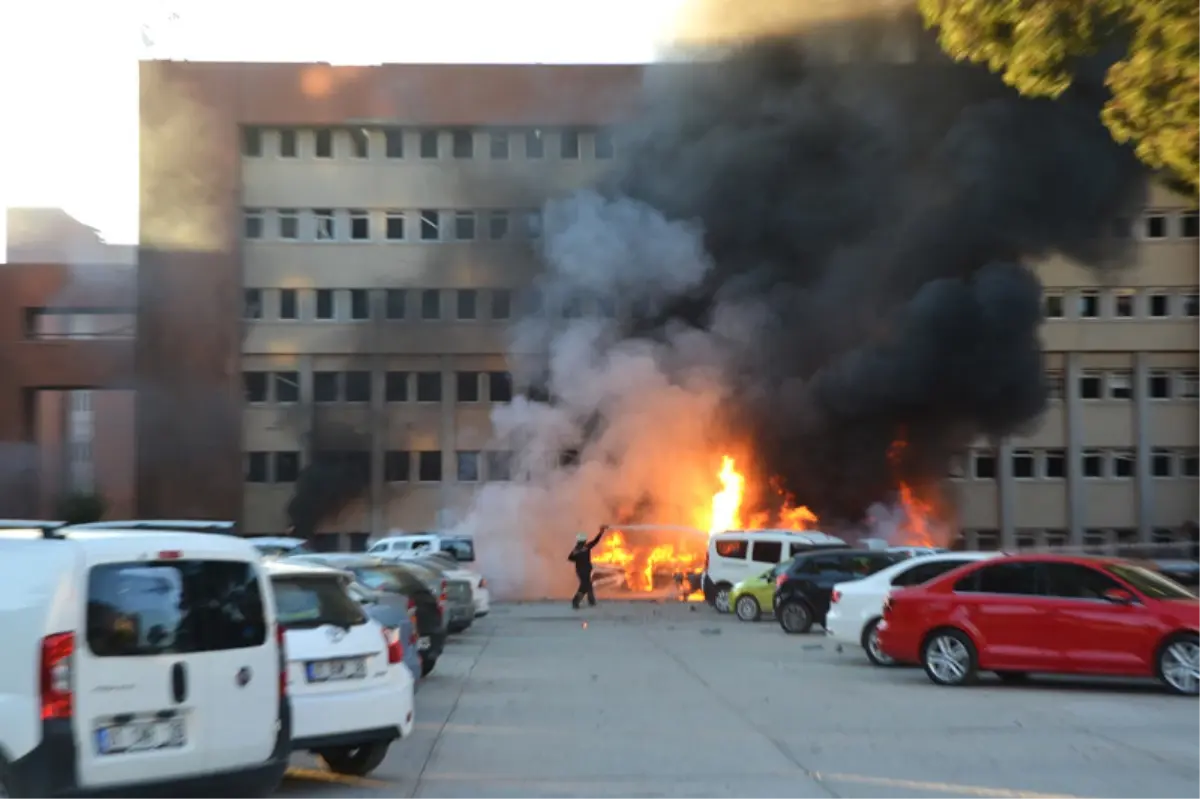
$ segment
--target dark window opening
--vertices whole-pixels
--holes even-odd
[[[421,316],[424,321],[436,321],[440,319],[441,315],[441,295],[440,290],[434,289],[422,291],[421,298]]]
[[[580,158],[580,133],[575,130],[567,129],[560,132],[560,157],[564,159],[574,160]]]
[[[350,210],[350,229],[351,239],[355,241],[366,241],[370,239],[370,219],[367,211],[360,209]]]
[[[1152,239],[1158,239],[1165,238],[1167,234],[1167,220],[1164,214],[1150,214],[1145,217],[1145,227],[1146,237]]]
[[[513,391],[511,374],[507,372],[488,372],[489,396],[490,401],[494,403],[507,403],[512,401]]]
[[[1084,477],[1089,478],[1103,478],[1105,474],[1104,462],[1105,463],[1103,454],[1098,452],[1085,450],[1082,456],[1082,472]]]
[[[339,398],[339,376],[338,372],[322,371],[313,373],[313,397],[315,402],[336,402]]]
[[[369,292],[364,289],[350,289],[351,313],[351,319],[359,321],[368,320],[370,316]]]
[[[434,130],[432,131],[421,131],[419,144],[420,156],[423,159],[438,159],[439,151],[438,141],[439,135],[438,131]]]
[[[1169,373],[1163,372],[1152,372],[1149,376],[1149,381],[1148,392],[1150,397],[1154,399],[1170,399],[1172,394],[1171,389],[1171,377]]]
[[[390,241],[400,241],[404,240],[406,236],[405,225],[405,219],[402,212],[392,211],[388,211],[386,218],[385,228],[386,238]]]
[[[996,466],[995,457],[990,454],[976,453],[974,457],[974,477],[977,479],[995,479],[996,475]]]
[[[758,540],[753,542],[751,550],[751,560],[761,563],[768,564],[777,564],[782,560],[783,547],[782,543],[775,541]]]
[[[509,230],[509,213],[506,211],[492,211],[489,215],[489,238],[492,240],[502,240],[507,238]]]
[[[370,138],[367,130],[360,128],[351,128],[347,131],[352,144],[352,154],[354,158],[361,159],[365,159],[369,158],[369,154]]]
[[[299,452],[278,452],[274,453],[275,463],[274,483],[294,483],[298,479],[300,467]]]
[[[497,160],[505,160],[509,158],[509,137],[507,131],[495,131],[490,134],[490,144],[489,149],[491,158]]]
[[[274,380],[275,402],[280,403],[295,403],[299,401],[300,389],[298,372],[278,372],[274,374]]]
[[[1166,478],[1173,476],[1173,459],[1170,451],[1162,449],[1155,449],[1152,453],[1151,469],[1153,477]]]
[[[246,465],[245,482],[259,484],[264,484],[268,482],[268,453],[264,452],[247,452],[245,461]]]
[[[417,402],[440,402],[442,398],[442,381],[440,372],[419,372],[417,375]]]
[[[507,320],[511,318],[511,310],[512,298],[511,291],[506,289],[493,289],[491,293],[491,318],[498,321]]]
[[[388,402],[408,402],[408,385],[409,373],[405,371],[390,371],[386,373],[385,382],[385,400]]]
[[[1169,316],[1169,296],[1161,293],[1157,293],[1149,296],[1149,316],[1156,318],[1163,318]]]
[[[478,482],[479,478],[479,453],[474,451],[458,451],[456,454],[457,468],[457,482]]]
[[[333,140],[332,131],[328,129],[319,129],[314,132],[315,142],[315,156],[318,158],[333,158]]]
[[[442,478],[442,453],[439,451],[422,451],[418,453],[418,479],[422,482],[440,482]]]
[[[1102,379],[1100,375],[1083,375],[1079,381],[1079,392],[1081,399],[1100,399],[1102,395]]]
[[[472,130],[455,130],[452,134],[452,150],[454,158],[461,159],[469,159],[473,157],[474,153],[474,138]]]
[[[262,154],[262,145],[263,133],[261,129],[256,127],[244,127],[242,130],[242,155],[249,157],[260,157]]]
[[[544,140],[541,130],[533,129],[525,132],[525,154],[527,159],[540,159],[544,157]]]
[[[1184,212],[1181,217],[1181,235],[1185,238],[1196,238],[1200,237],[1200,215],[1194,210],[1189,212]]]
[[[371,397],[371,373],[367,371],[356,371],[345,372],[345,397],[347,402],[369,402]]]
[[[1035,459],[1033,453],[1028,451],[1015,451],[1012,455],[1012,469],[1013,477],[1019,479],[1031,479],[1035,477]]]
[[[411,478],[411,460],[409,451],[385,451],[384,456],[385,482],[408,482]]]
[[[389,128],[384,130],[385,142],[385,154],[388,159],[399,159],[404,157],[404,133],[403,129],[395,128]]]
[[[477,317],[477,294],[476,290],[470,289],[461,289],[457,291],[456,302],[457,318],[460,320],[475,320]]]
[[[1054,450],[1048,450],[1045,454],[1045,477],[1055,479],[1065,479],[1067,471],[1065,451],[1059,449]]]
[[[334,317],[334,294],[332,290],[328,289],[320,289],[316,291],[316,318],[319,320],[332,320]]]
[[[458,372],[456,375],[456,394],[458,402],[479,402],[479,372]]]
[[[282,289],[280,292],[280,308],[279,313],[280,319],[289,320],[294,320],[298,318],[298,313],[297,294],[295,289]]]
[[[406,292],[402,289],[387,289],[385,296],[385,308],[386,318],[390,320],[403,320],[405,317],[406,305]]]
[[[267,373],[263,372],[243,372],[243,380],[245,401],[249,403],[265,403],[267,400]]]
[[[279,156],[285,158],[295,158],[298,154],[297,139],[296,130],[284,128],[279,131]]]
[[[244,289],[243,318],[249,320],[256,320],[262,318],[263,312],[262,291],[259,289]]]
[[[475,215],[473,211],[458,211],[455,215],[455,230],[454,235],[456,240],[461,241],[474,241],[476,233]]]
[[[507,481],[511,480],[512,453],[504,451],[493,451],[487,453],[487,459],[488,479],[492,481]]]
[[[440,239],[440,232],[439,228],[440,220],[440,213],[436,210],[427,209],[420,212],[420,236],[422,241],[436,241]]]

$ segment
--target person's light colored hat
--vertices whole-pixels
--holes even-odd
[[[577,543],[586,543],[587,537],[585,533],[579,532],[581,533],[577,533],[576,538]]]

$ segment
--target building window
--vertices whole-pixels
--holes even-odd
[[[385,401],[390,403],[397,402],[408,402],[408,391],[409,373],[405,371],[388,371],[385,376]]]
[[[1096,450],[1084,450],[1082,454],[1082,471],[1083,477],[1096,479],[1106,477],[1104,453]]]
[[[334,211],[331,209],[314,209],[314,214],[316,226],[315,236],[317,241],[332,241],[336,240],[336,220]]]
[[[421,318],[425,321],[436,321],[441,319],[441,292],[437,289],[428,289],[421,292]]]
[[[262,239],[264,232],[264,217],[261,209],[253,208],[249,208],[244,210],[244,235],[246,239],[253,240]]]
[[[279,318],[282,320],[294,320],[298,318],[298,312],[297,293],[295,289],[281,289],[279,297]]]
[[[442,478],[442,453],[439,451],[422,451],[418,453],[418,479],[422,482],[440,482]]]
[[[511,308],[512,298],[511,291],[506,289],[493,289],[491,292],[491,319],[499,321],[508,320],[511,315]]]
[[[268,453],[264,452],[247,452],[245,463],[245,482],[252,483],[264,484],[268,482]]]
[[[1124,450],[1113,453],[1112,461],[1113,476],[1117,478],[1126,479],[1134,476],[1136,469],[1136,459],[1134,451]]]
[[[440,213],[436,210],[427,209],[420,212],[420,238],[424,241],[436,241],[440,239],[440,233],[439,229],[440,219]]]
[[[352,157],[359,159],[369,159],[370,141],[369,132],[365,129],[361,128],[351,128],[347,132],[351,142]]]
[[[988,451],[976,451],[972,453],[972,472],[974,479],[985,480],[995,479],[996,475],[996,467],[995,458],[992,452]]]
[[[274,452],[274,482],[287,484],[296,482],[299,476],[300,466],[299,453],[292,451]]]
[[[1079,291],[1078,316],[1081,318],[1095,318],[1099,317],[1100,302],[1100,296],[1098,291],[1088,289]]]
[[[487,476],[490,481],[507,481],[511,480],[511,464],[512,456],[510,452],[504,451],[491,451],[486,454]]]
[[[387,289],[385,295],[385,311],[387,320],[403,320],[406,315],[406,300],[407,294],[405,290],[401,289]]]
[[[1133,395],[1132,384],[1132,373],[1122,371],[1110,373],[1107,376],[1108,397],[1111,399],[1126,400],[1132,399]]]
[[[267,373],[263,372],[252,371],[243,373],[244,398],[247,403],[256,404],[266,403],[268,398],[267,391]]]
[[[1108,532],[1102,529],[1092,528],[1084,530],[1083,536],[1085,549],[1089,551],[1099,551],[1104,549],[1109,543],[1109,537]]]
[[[474,140],[473,131],[469,130],[454,130],[452,134],[452,149],[453,157],[457,159],[469,159],[474,157],[473,148]]]
[[[315,371],[313,375],[313,397],[315,402],[322,403],[328,403],[337,402],[339,398],[339,373],[331,371]]]
[[[459,241],[473,241],[476,235],[475,214],[473,211],[457,211],[455,214],[455,239]]]
[[[1012,474],[1015,479],[1032,479],[1036,476],[1034,452],[1027,450],[1013,450],[1011,458]]]
[[[440,402],[442,397],[442,381],[440,372],[419,372],[416,377],[417,379],[417,396],[416,398],[418,402]]]
[[[543,230],[543,225],[542,212],[540,210],[536,211],[527,212],[525,216],[525,232],[528,237],[535,240],[541,238]]]
[[[473,403],[479,401],[479,372],[458,372],[456,375],[456,391],[457,401],[461,403]]]
[[[1048,399],[1054,401],[1058,401],[1062,399],[1064,395],[1064,380],[1061,371],[1052,371],[1046,373],[1045,379]]]
[[[279,239],[295,241],[299,239],[299,223],[298,212],[294,209],[278,209],[277,215]]]
[[[491,211],[488,218],[489,224],[489,239],[496,241],[503,240],[508,237],[509,229],[509,212],[501,210],[499,211]]]
[[[334,292],[330,289],[318,289],[316,292],[316,318],[319,320],[333,320],[335,316]]]
[[[354,209],[350,211],[350,239],[356,241],[366,241],[370,240],[370,217],[368,211],[361,209]]]
[[[438,144],[439,134],[437,130],[426,130],[420,132],[419,150],[421,159],[436,159],[439,155],[439,148]]]
[[[1154,478],[1169,478],[1174,476],[1174,458],[1171,450],[1159,448],[1152,449],[1151,468],[1151,473]]]
[[[256,127],[242,127],[242,155],[249,157],[260,157],[262,154],[262,143],[263,133],[261,129]]]
[[[474,320],[477,318],[477,292],[473,289],[459,289],[456,293],[457,319],[465,321]]]
[[[974,549],[980,551],[998,551],[1000,544],[1000,536],[997,530],[982,529],[974,531]]]
[[[388,211],[386,214],[386,238],[390,241],[403,241],[405,238],[405,217],[403,211]]]
[[[369,320],[370,316],[370,307],[368,290],[364,289],[351,289],[350,293],[351,319],[357,321],[362,321]]]
[[[456,453],[457,457],[457,481],[469,483],[479,481],[479,453],[474,451],[460,451]]]
[[[285,128],[278,131],[279,141],[279,156],[282,158],[295,158],[298,154],[296,130]]]
[[[371,397],[371,372],[362,370],[347,371],[344,376],[345,382],[345,402],[362,403],[370,402]]]
[[[1155,318],[1165,318],[1170,315],[1169,302],[1169,296],[1166,292],[1158,291],[1154,291],[1148,295],[1148,312],[1150,317]]]
[[[1180,460],[1180,476],[1186,478],[1195,478],[1200,476],[1200,458],[1195,450],[1188,450],[1183,453]]]
[[[507,131],[492,131],[489,136],[489,150],[490,158],[494,160],[507,160],[509,157],[509,135]]]
[[[319,129],[314,131],[315,143],[315,156],[318,158],[333,158],[333,137],[331,129]]]
[[[1176,387],[1175,396],[1180,399],[1194,399],[1200,396],[1200,376],[1195,370],[1187,370],[1179,373]]]
[[[1044,476],[1048,479],[1065,479],[1067,472],[1067,462],[1064,450],[1060,449],[1050,449],[1045,452],[1044,461]]]
[[[404,133],[403,129],[397,128],[388,128],[384,130],[385,142],[385,154],[387,159],[400,159],[404,157]]]
[[[409,451],[385,451],[384,456],[384,475],[385,481],[390,483],[407,482],[411,479],[411,460]]]
[[[1160,212],[1149,212],[1143,216],[1143,236],[1147,239],[1164,239],[1167,235],[1167,219],[1166,215]]]
[[[537,129],[532,129],[525,132],[525,155],[527,159],[542,159],[544,156],[544,138],[541,130]]]
[[[613,158],[615,154],[615,148],[612,135],[606,131],[596,131],[594,135],[594,153],[596,158],[600,160],[608,160]]]
[[[1119,289],[1114,292],[1113,297],[1113,312],[1115,317],[1120,318],[1132,318],[1135,314],[1135,295],[1133,291],[1125,289]]]
[[[1102,396],[1103,383],[1102,374],[1094,372],[1084,372],[1079,379],[1079,395],[1081,399],[1092,400],[1100,399]]]
[[[1047,319],[1059,319],[1064,317],[1064,298],[1061,292],[1047,292],[1044,297],[1044,317]]]
[[[1200,315],[1200,294],[1194,291],[1185,292],[1181,297],[1181,315],[1190,318],[1195,318]]]
[[[300,393],[299,372],[290,372],[278,372],[274,373],[273,385],[275,402],[279,404],[293,404],[299,401]]]
[[[566,129],[561,131],[560,136],[560,158],[570,160],[577,160],[580,156],[580,135],[578,131],[573,129]]]
[[[1181,225],[1181,237],[1188,238],[1194,239],[1200,237],[1200,215],[1195,211],[1187,211],[1182,214],[1180,219]]]
[[[1148,378],[1148,396],[1152,399],[1170,399],[1172,394],[1171,389],[1172,382],[1170,372],[1160,370],[1150,371]]]
[[[502,371],[488,372],[489,400],[493,403],[507,403],[512,401],[512,381],[510,373]]]
[[[261,319],[263,315],[263,304],[262,291],[259,289],[244,289],[243,318],[249,320],[254,320]]]
[[[536,316],[541,315],[544,310],[545,302],[542,291],[536,287],[532,287],[524,290],[521,294],[520,301],[521,313],[526,316]]]

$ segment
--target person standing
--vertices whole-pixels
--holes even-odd
[[[576,543],[567,559],[574,563],[579,586],[572,600],[572,607],[577,610],[586,595],[590,607],[596,605],[594,590],[591,579],[592,572],[591,551],[599,542],[608,529],[607,525],[602,525],[597,535],[589,541],[584,533],[579,533],[576,538]]]

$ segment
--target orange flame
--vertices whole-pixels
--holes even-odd
[[[905,521],[897,531],[896,538],[892,543],[897,546],[910,546],[933,547],[938,546],[931,530],[935,517],[933,505],[917,496],[913,490],[907,483],[901,482],[899,488],[901,504]]]
[[[726,454],[722,460],[722,466],[718,475],[722,488],[713,495],[711,502],[711,521],[709,527],[710,534],[740,527],[740,510],[744,494],[745,478],[736,471],[734,458]]]

